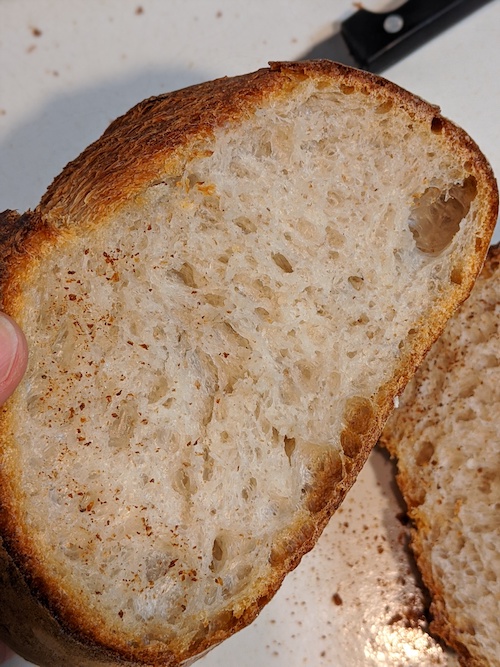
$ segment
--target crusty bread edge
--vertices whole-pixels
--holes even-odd
[[[323,467],[320,476],[314,517],[303,515],[290,530],[291,540],[282,546],[273,578],[263,590],[250,591],[245,609],[240,615],[221,620],[221,627],[194,646],[179,645],[178,659],[183,660],[210,647],[249,623],[279,587],[286,573],[295,567],[314,543],[356,478],[393,407],[394,397],[400,393],[459,301],[465,299],[481,266],[496,221],[498,197],[492,172],[486,160],[465,132],[440,116],[438,108],[385,81],[367,73],[324,61],[305,63],[275,63],[250,75],[218,80],[142,102],[112,124],[102,137],[65,168],[52,184],[36,210],[19,217],[9,211],[11,233],[4,241],[10,251],[0,271],[0,283],[4,283],[2,307],[14,317],[22,310],[21,285],[30,269],[25,256],[42,257],[44,251],[72,232],[71,225],[86,225],[97,219],[103,222],[149,183],[177,171],[187,155],[191,155],[216,128],[248,117],[263,97],[285,95],[296,83],[297,78],[311,76],[321,79],[340,78],[345,85],[379,96],[380,100],[395,99],[415,118],[437,128],[470,163],[472,173],[480,174],[478,197],[484,197],[483,213],[479,221],[475,252],[464,272],[467,278],[461,285],[453,285],[447,297],[420,324],[418,335],[403,353],[396,376],[372,398],[376,409],[369,430],[360,437],[359,450],[336,496],[325,503],[323,491],[335,480],[337,473],[334,463]],[[46,624],[48,618],[58,619],[50,633],[57,632],[61,643],[68,639],[68,651],[75,651],[80,641],[101,657],[103,666],[110,655],[103,646],[116,644],[118,639],[97,628],[92,618],[83,619],[82,610],[75,604],[69,613],[58,593],[43,581],[43,565],[37,575],[37,565],[30,562],[29,545],[15,544],[20,534],[7,549],[19,557],[15,564],[20,582],[29,575],[36,578],[41,604],[38,622]],[[115,664],[127,664],[129,651],[122,644],[114,654]],[[8,433],[8,415],[6,409],[1,416],[2,434]],[[178,663],[161,649],[158,655],[167,665]],[[137,651],[131,651],[136,664],[147,664]],[[132,156],[127,143],[132,135],[135,147]],[[82,631],[82,619],[93,628]],[[208,108],[205,102],[208,96],[212,103]],[[10,593],[18,596],[14,586]]]

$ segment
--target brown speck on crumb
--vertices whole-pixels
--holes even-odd
[[[35,37],[39,37],[42,35],[42,31],[38,28],[36,27],[32,27],[31,30],[32,35]]]
[[[142,15],[144,12],[144,8],[142,6],[138,6],[135,11],[135,14],[138,15]]]
[[[217,11],[216,16],[216,18],[221,18],[223,15],[222,11],[218,10],[220,11]]]
[[[341,606],[343,603],[343,601],[341,597],[338,593],[334,593],[332,597],[332,602],[337,606]]]

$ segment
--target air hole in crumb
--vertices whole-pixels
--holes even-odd
[[[355,90],[354,87],[355,86],[349,86],[345,84],[341,84],[340,87],[341,92],[347,95],[353,94]]]
[[[181,280],[186,286],[197,289],[198,285],[195,279],[195,272],[193,266],[186,262],[184,262],[179,270],[175,270],[174,272]]]
[[[362,448],[362,444],[360,436],[349,428],[344,428],[340,435],[340,440],[342,449],[345,455],[351,459],[356,457],[360,452]]]
[[[257,144],[256,148],[254,153],[257,158],[266,158],[271,156],[273,151],[272,150],[272,145],[271,141],[262,141]]]
[[[452,283],[459,285],[461,285],[463,281],[464,277],[463,269],[462,266],[457,266],[452,269],[452,270],[450,274],[450,279]]]
[[[300,374],[301,380],[307,383],[313,379],[314,375],[314,370],[310,363],[306,360],[300,360],[296,364]]]
[[[174,481],[174,487],[176,491],[185,496],[189,498],[191,494],[196,492],[196,485],[192,483],[192,482],[187,472],[183,469],[179,469],[175,474]]]
[[[221,295],[219,295],[210,293],[205,295],[205,299],[207,303],[213,306],[218,307],[224,306],[225,302],[225,298]]]
[[[185,184],[188,189],[192,188],[200,181],[200,177],[196,174],[188,174],[186,178],[186,180]]]
[[[241,217],[235,218],[234,223],[246,234],[252,233],[257,231],[257,227],[248,217],[244,216],[239,216]]]
[[[169,383],[168,379],[164,376],[157,373],[158,376],[156,382],[152,385],[147,397],[149,404],[155,403],[166,396],[169,388]]]
[[[256,307],[258,308],[255,308],[255,312],[260,318],[265,319],[269,318],[270,314],[269,311],[264,308],[260,307]]]
[[[497,368],[500,364],[500,360],[496,355],[492,354],[488,354],[483,357],[482,362],[482,366],[485,368]]]
[[[286,455],[291,463],[291,458],[295,449],[296,445],[296,442],[294,437],[290,438],[286,435],[284,438],[284,447]]]
[[[326,235],[328,244],[333,248],[338,248],[342,247],[345,243],[345,239],[342,233],[337,230],[333,226],[329,225],[326,229]],[[335,198],[334,205],[338,204],[341,198],[334,193],[329,191],[327,196],[329,200]]]
[[[470,176],[460,185],[453,185],[444,193],[436,187],[429,187],[416,201],[410,215],[408,223],[418,249],[425,254],[435,256],[444,251],[451,243],[460,226],[461,222],[468,213],[472,202],[476,198],[477,188],[475,177]]]
[[[222,560],[223,552],[221,544],[219,540],[215,538],[213,546],[212,553],[213,558],[217,561],[221,561]]]
[[[202,472],[203,481],[209,481],[212,479],[214,468],[214,459],[210,456],[208,448],[204,448],[202,455],[204,463],[203,464],[203,474]]]
[[[213,543],[212,552],[212,559],[209,567],[212,572],[216,573],[220,571],[224,563],[224,545],[223,541],[220,537],[216,537]]]
[[[290,263],[286,257],[280,253],[273,253],[272,258],[276,265],[280,268],[286,273],[292,273],[293,269]]]
[[[353,275],[354,276],[349,276],[348,281],[353,288],[358,291],[360,290],[363,284],[364,280],[363,278],[359,276]]]
[[[462,412],[458,413],[455,420],[460,421],[467,422],[475,420],[477,416],[473,409],[469,407],[470,408],[465,408]]]
[[[237,619],[236,619],[232,610],[224,610],[217,615],[210,623],[210,633],[216,634],[218,630],[222,630],[227,633],[228,629],[231,629],[235,624]],[[227,597],[229,593],[228,589],[223,591],[223,596]]]
[[[439,134],[442,132],[443,126],[443,122],[442,118],[436,116],[432,119],[431,126],[431,131],[434,133]]]
[[[391,110],[393,106],[393,102],[390,100],[386,100],[386,101],[380,104],[376,109],[376,113],[379,114],[383,114],[387,113]]]
[[[346,404],[343,417],[345,423],[349,430],[353,431],[354,433],[363,434],[370,430],[374,416],[374,410],[372,402],[368,399],[361,396],[353,396],[346,401]]]
[[[425,465],[425,464],[429,463],[431,459],[434,454],[434,445],[429,441],[424,441],[421,446],[416,456],[415,462],[419,466]]]
[[[362,314],[358,319],[351,322],[351,324],[355,326],[358,325],[364,325],[368,323],[370,321],[367,315],[366,314]]]
[[[253,477],[251,477],[248,482],[247,486],[243,488],[242,492],[242,496],[244,500],[248,500],[255,490],[257,486],[257,480]]]

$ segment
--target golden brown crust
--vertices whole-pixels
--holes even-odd
[[[457,150],[471,161],[471,166],[481,174],[485,183],[495,182],[489,165],[475,144],[465,132],[440,115],[439,108],[426,102],[386,80],[365,72],[327,61],[310,61],[293,63],[272,63],[270,69],[261,69],[251,74],[211,81],[143,101],[112,123],[103,135],[65,168],[52,184],[42,199],[39,209],[44,217],[58,225],[64,222],[83,223],[92,215],[93,219],[108,215],[131,198],[147,183],[153,183],[175,173],[183,154],[188,150],[191,156],[203,139],[212,136],[215,129],[231,122],[238,122],[252,114],[259,101],[268,96],[285,96],[302,78],[331,79],[343,80],[346,88],[352,86],[368,95],[378,95],[382,100],[395,100],[412,115],[428,124],[454,144]]]
[[[21,266],[26,253],[26,243],[28,238],[34,234],[41,226],[41,217],[29,211],[21,215],[17,212],[12,210],[7,210],[0,213],[0,246],[2,249],[2,257],[0,261],[0,285],[2,288],[0,292],[0,308],[5,310],[7,301],[6,292],[10,286],[15,274],[16,270]]]
[[[2,611],[2,623],[0,627],[0,638],[28,660],[61,667],[71,664],[85,666],[98,665],[104,667],[113,667],[117,665],[131,667],[137,664],[128,662],[113,652],[87,642],[83,644],[65,627],[33,593],[33,586],[28,584],[19,568],[1,544],[0,549],[0,603]]]
[[[0,261],[0,306],[14,316],[22,310],[19,286],[31,268],[25,258],[43,255],[44,248],[52,245],[75,227],[99,225],[140,191],[144,186],[177,175],[184,158],[203,149],[204,140],[228,123],[238,123],[252,114],[262,98],[285,96],[305,76],[321,80],[340,79],[347,90],[351,87],[384,100],[396,100],[412,116],[437,132],[468,162],[480,185],[479,195],[485,202],[477,236],[476,253],[464,270],[465,280],[455,286],[452,298],[430,317],[420,323],[418,341],[411,341],[402,354],[397,376],[372,398],[372,412],[366,428],[355,430],[351,417],[347,419],[344,439],[346,460],[340,474],[338,460],[323,460],[316,476],[318,482],[308,498],[308,509],[274,549],[274,576],[264,586],[258,581],[240,616],[229,613],[211,621],[189,645],[181,637],[172,650],[161,647],[145,650],[127,649],[123,640],[106,633],[96,620],[88,619],[88,627],[82,629],[82,614],[77,602],[62,599],[60,592],[43,578],[43,563],[30,562],[30,551],[12,524],[13,508],[0,507],[0,526],[11,539],[1,547],[4,570],[3,602],[10,615],[9,626],[19,629],[19,636],[6,637],[17,649],[33,660],[44,656],[40,634],[50,635],[61,647],[61,657],[46,660],[56,667],[71,662],[83,665],[125,665],[154,664],[173,665],[209,648],[252,621],[279,587],[284,577],[311,547],[356,478],[393,407],[393,397],[399,394],[458,303],[467,297],[483,259],[496,220],[498,200],[490,167],[473,142],[462,130],[440,116],[439,109],[384,80],[370,74],[325,61],[275,64],[249,75],[221,79],[146,100],[112,123],[102,137],[90,146],[55,179],[35,211],[19,216],[13,212],[5,212],[0,229],[0,245],[7,250]],[[4,410],[0,415],[3,430],[0,440],[8,438],[8,416]],[[336,481],[339,492],[333,496],[325,492]],[[24,645],[26,633],[31,633],[32,645]],[[106,642],[117,647],[111,652],[102,647]],[[14,562],[12,555],[17,552],[25,554]],[[14,599],[23,599],[23,605],[12,605]],[[30,609],[24,620],[20,608]]]

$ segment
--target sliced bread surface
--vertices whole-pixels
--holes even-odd
[[[382,441],[397,459],[399,473],[398,480],[413,520],[413,547],[423,579],[431,594],[432,629],[459,652],[461,664],[473,667],[500,666],[500,431],[500,245],[491,249],[483,270],[470,296],[447,326],[403,394],[400,407],[389,419]]]
[[[1,633],[16,651],[40,665],[184,665],[251,621],[316,540],[357,476],[402,389],[456,307],[468,295],[485,256],[498,211],[498,193],[489,165],[473,141],[432,106],[383,79],[329,62],[279,63],[249,75],[215,81],[144,101],[118,120],[56,179],[35,211],[20,216],[6,211],[1,228],[0,304],[24,329],[32,352],[26,378],[0,414]]]

